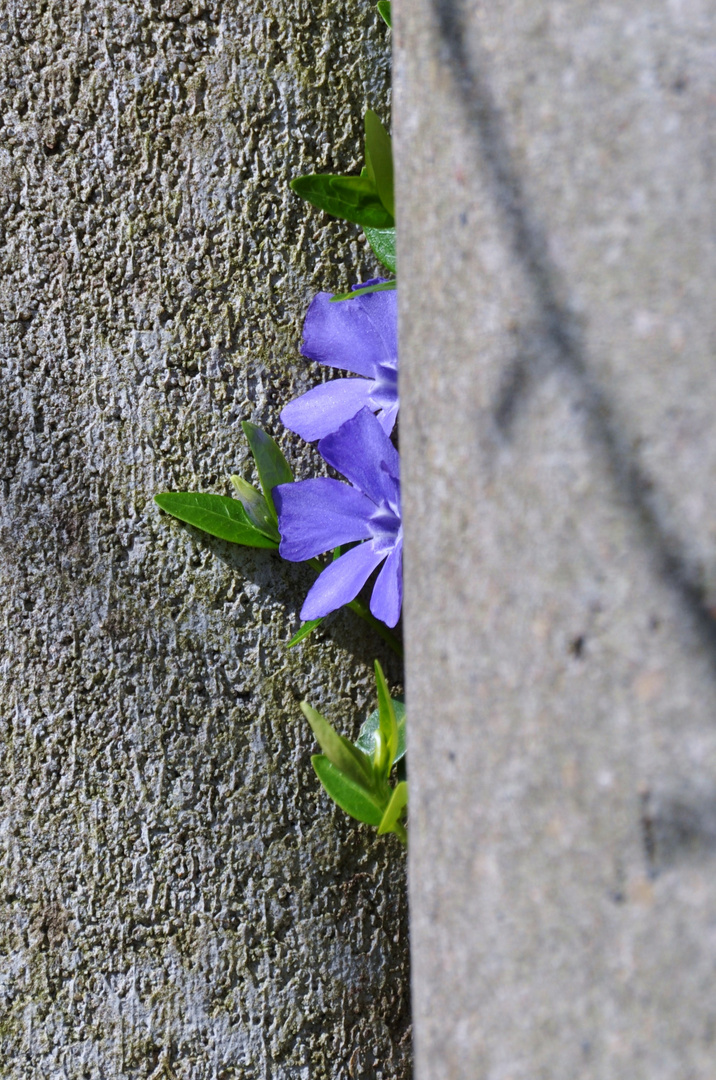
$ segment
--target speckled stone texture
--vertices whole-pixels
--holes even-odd
[[[395,121],[401,323],[401,441],[406,542],[406,671],[411,789],[410,881],[417,1077],[421,1080],[712,1080],[716,1071],[716,452],[716,7],[701,0],[395,0]]]
[[[317,288],[342,288],[376,269],[355,228],[329,221],[289,193],[288,180],[303,171],[359,167],[364,107],[389,104],[389,36],[369,3],[235,0],[94,0],[84,3],[7,0],[0,15],[0,482],[0,601],[2,616],[0,747],[0,1072],[4,1080],[173,1080],[396,1080],[411,1075],[404,861],[394,837],[380,842],[330,808],[309,767],[313,741],[296,703],[305,696],[351,733],[374,706],[371,661],[379,655],[395,684],[403,677],[378,640],[349,614],[329,621],[313,642],[285,651],[313,575],[268,553],[229,549],[161,515],[150,499],[158,489],[183,488],[230,493],[229,473],[253,474],[238,422],[249,418],[279,433],[280,405],[321,377],[298,353],[303,313]],[[282,433],[281,442],[300,475],[316,468],[314,451]]]

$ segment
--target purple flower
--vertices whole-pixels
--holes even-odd
[[[308,594],[301,611],[304,620],[322,617],[353,600],[375,568],[384,563],[373,589],[370,606],[373,615],[391,627],[399,620],[402,600],[402,529],[400,509],[399,454],[369,407],[364,407],[337,430],[321,440],[317,448],[327,462],[346,476],[352,486],[330,478],[316,478],[277,486],[273,490],[281,539],[279,553],[289,561],[303,561],[339,546],[363,540],[325,568]]]
[[[397,365],[397,291],[384,291],[333,303],[329,293],[319,293],[311,303],[305,321],[302,354],[322,364],[354,372],[362,378],[338,379],[319,385],[287,405],[281,413],[282,423],[307,441],[319,439],[335,431],[365,407],[377,413],[383,431],[389,436],[393,428],[398,410]],[[384,279],[376,279],[364,284],[373,284]]]

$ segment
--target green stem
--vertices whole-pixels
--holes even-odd
[[[393,279],[378,284],[356,289],[350,292],[341,294],[337,294],[332,297],[330,302],[338,302],[347,300],[376,292],[387,291],[391,291],[397,289],[397,279]]]
[[[375,631],[402,660],[404,656],[403,647],[400,641],[383,622],[375,618],[363,602],[356,599],[346,605],[350,608],[361,618],[372,627]]]
[[[396,654],[399,658],[403,659],[404,655],[402,644],[396,635],[383,623],[374,617],[367,606],[361,600],[355,599],[346,605],[351,609],[362,619],[371,626],[374,630]],[[319,574],[326,568],[323,564],[314,558],[308,561],[308,565]]]

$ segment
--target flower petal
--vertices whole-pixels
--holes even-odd
[[[344,475],[353,484],[379,505],[396,500],[397,486],[393,478],[399,477],[399,455],[374,414],[366,407],[345,423],[336,431],[321,440],[317,448],[326,461]]]
[[[303,561],[343,544],[368,538],[372,533],[367,521],[375,509],[371,501],[358,491],[337,480],[320,477],[274,487],[272,492],[278,515],[278,523],[281,540],[278,553],[288,561]]]
[[[368,403],[373,384],[371,380],[360,378],[338,379],[319,385],[288,404],[281,413],[281,420],[285,426],[307,441],[319,439],[337,430],[346,420],[350,419]]]
[[[371,323],[384,344],[386,359],[382,362],[397,368],[398,360],[398,346],[397,327],[398,321],[397,290],[368,294],[357,298],[362,305],[366,317]],[[375,284],[387,279],[371,279],[368,284]]]
[[[370,606],[372,614],[390,627],[394,627],[399,620],[402,604],[402,552],[403,542],[401,537],[387,558],[374,585]]]
[[[307,620],[323,617],[354,599],[374,569],[385,558],[385,552],[377,552],[370,541],[349,550],[326,568],[320,575],[307,596],[301,611],[301,618]]]
[[[397,418],[399,407],[397,400],[387,408],[382,408],[377,414],[377,418],[385,434],[389,436],[391,434]]]
[[[319,293],[311,303],[304,324],[304,337],[301,351],[303,355],[325,365],[344,369],[374,379],[380,365],[395,366],[397,362],[397,292],[380,292],[350,300],[332,303],[330,293]]]

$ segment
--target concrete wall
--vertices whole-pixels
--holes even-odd
[[[396,0],[395,98],[406,566],[407,699],[410,717],[411,835],[410,867],[417,1077],[427,1080],[709,1080],[716,1060],[716,430],[716,9],[700,0],[588,0]]]
[[[327,806],[309,766],[312,738],[296,704],[305,695],[352,731],[374,705],[370,664],[377,654],[400,679],[379,641],[341,616],[312,643],[286,652],[311,575],[264,552],[233,551],[159,515],[152,493],[172,486],[229,493],[228,473],[251,473],[238,423],[245,417],[277,430],[280,405],[317,378],[297,351],[305,308],[317,288],[342,287],[375,267],[356,235],[301,204],[286,185],[297,172],[359,165],[364,107],[389,101],[389,38],[369,3],[217,0],[55,2],[8,0],[0,16],[0,483],[0,590],[2,617],[0,752],[0,1071],[7,1080],[42,1078],[405,1078],[411,1071],[403,862],[394,840],[378,843]],[[315,468],[314,454],[285,438],[282,443],[299,471]]]

